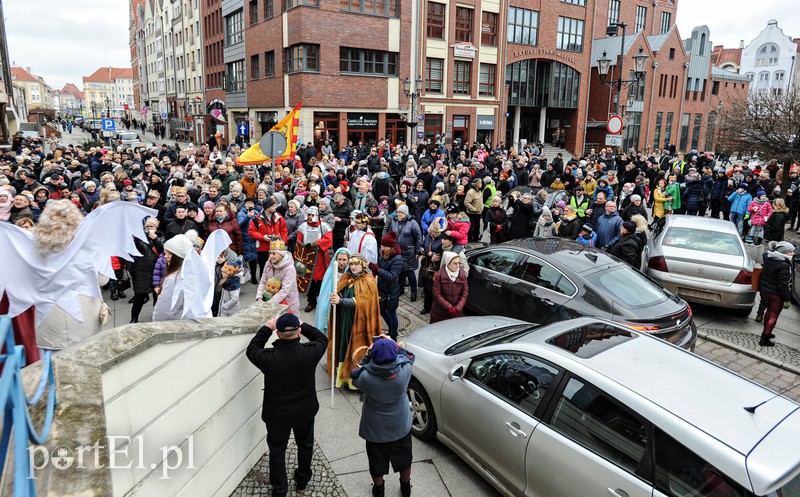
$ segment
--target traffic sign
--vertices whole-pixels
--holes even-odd
[[[115,129],[115,121],[112,119],[103,119],[102,122],[102,130],[105,131],[114,131]]]
[[[425,119],[425,115],[423,114],[419,114],[418,117],[418,121],[423,122]]]
[[[621,147],[623,142],[623,137],[618,134],[607,134],[605,140],[605,145],[610,146]]]
[[[129,106],[128,104],[124,104],[123,107],[123,109],[127,111],[128,109],[129,111]]]
[[[237,127],[238,135],[241,136],[248,136],[249,134],[249,125],[244,123],[240,123]]]
[[[424,138],[424,133],[422,132],[418,132],[417,134],[417,138],[420,139]]]
[[[282,134],[275,131],[271,131],[264,134],[260,140],[260,144],[262,152],[265,156],[272,158],[281,157],[287,149],[287,144],[286,137]]]
[[[166,112],[162,112],[161,114],[161,118],[163,119],[167,119],[168,115]]]
[[[621,116],[615,114],[610,116],[607,121],[607,131],[611,134],[617,135],[617,134],[621,133],[623,128],[624,124],[623,120]]]

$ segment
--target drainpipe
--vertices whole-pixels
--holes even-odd
[[[584,129],[583,138],[583,149],[579,155],[583,157],[586,146],[588,131],[589,100],[588,96],[591,96],[591,80],[592,72],[591,49],[590,52],[590,59],[587,74],[587,87],[586,96],[587,94],[583,124]],[[593,10],[593,19],[597,19],[597,6],[598,0],[595,0]],[[595,33],[595,23],[592,23],[591,38],[593,44]],[[547,140],[543,137],[542,141],[544,144]],[[576,149],[573,153],[579,152]]]
[[[683,108],[686,97],[686,91],[689,89],[686,87],[688,74],[688,69],[690,65],[688,61],[684,63],[684,76],[682,84],[683,86],[683,90],[680,95],[680,103],[678,119],[679,125],[679,129],[677,135],[678,137],[676,149],[676,153],[683,153],[686,152],[682,150],[678,150],[678,146],[680,146],[680,142],[682,130],[682,122]],[[691,118],[689,124],[691,126]]]
[[[652,63],[653,71],[653,76],[652,83],[650,91],[649,107],[647,127],[647,131],[645,135],[649,141],[650,137],[650,133],[652,121],[653,102],[654,94],[657,72],[658,64],[657,60]],[[645,147],[648,147],[649,145],[646,140]]]

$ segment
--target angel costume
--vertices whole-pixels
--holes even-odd
[[[59,350],[81,342],[98,333],[101,328],[99,317],[102,300],[98,274],[115,279],[110,257],[116,256],[132,261],[131,254],[139,254],[133,237],[146,241],[142,226],[142,218],[158,215],[155,210],[127,202],[111,202],[92,211],[78,224],[71,242],[63,250],[41,257],[32,233],[9,223],[0,223],[0,244],[4,266],[0,274],[0,294],[7,293],[9,300],[8,314],[13,318],[34,305],[36,312],[36,340],[39,348]]]

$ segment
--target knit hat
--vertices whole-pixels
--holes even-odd
[[[565,206],[566,208],[566,202],[563,201],[563,200],[556,202],[556,207],[563,209]]]
[[[393,248],[397,245],[397,232],[391,231],[386,235],[382,237],[380,243],[382,247],[386,247]]]
[[[541,216],[548,216],[552,217],[552,214],[550,210],[547,206],[543,206],[542,209]]]
[[[183,259],[193,248],[193,243],[185,234],[178,234],[169,240],[164,244],[164,248],[174,255]]]
[[[631,194],[631,201],[640,201],[642,200],[641,196],[637,194],[633,194],[632,196]]]
[[[290,313],[285,313],[278,318],[276,322],[276,330],[280,332],[289,332],[295,330],[300,327],[300,322],[299,318],[295,315]]]
[[[370,353],[371,361],[377,364],[383,364],[390,363],[396,360],[398,355],[398,346],[392,339],[378,339],[373,343]]]
[[[215,204],[211,201],[207,201],[203,203],[203,208],[209,208],[213,209],[215,206]]]
[[[761,189],[757,191],[757,197],[766,196],[767,194],[765,190]]]
[[[630,220],[623,222],[622,227],[629,233],[635,233],[636,229],[636,224],[633,220]]]
[[[429,203],[429,205],[436,205],[437,209],[438,208],[441,206],[441,202],[439,200],[435,199],[431,199]]]
[[[592,232],[593,234],[594,230],[593,228],[589,223],[582,225],[581,230],[591,234]]]
[[[409,215],[409,209],[407,205],[406,204],[402,204],[398,206],[396,210],[398,213],[402,213],[406,215]]]
[[[770,243],[769,247],[771,251],[777,252],[783,254],[787,254],[795,251],[795,247],[792,243],[785,241],[778,242],[774,242]]]
[[[274,198],[270,196],[269,196],[262,201],[262,205],[264,209],[268,209],[272,207],[276,204],[276,202]]]

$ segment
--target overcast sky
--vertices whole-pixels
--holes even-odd
[[[101,66],[130,67],[130,55],[128,41],[128,0],[5,0],[3,3],[11,62],[23,67],[29,66],[35,74],[42,76],[49,85],[60,90],[66,82],[72,82],[82,90],[82,77],[89,75]],[[747,44],[765,27],[770,18],[778,19],[780,28],[789,36],[800,37],[800,18],[793,9],[794,0],[680,0],[677,21],[682,38],[689,37],[693,27],[704,24],[709,25],[712,43],[738,48],[740,38]]]

